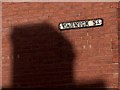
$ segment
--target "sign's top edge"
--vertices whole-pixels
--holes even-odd
[[[99,19],[103,21],[103,18],[93,18],[95,19],[90,19],[78,20],[70,21],[62,22],[60,23],[64,23],[75,22],[88,21],[95,20],[99,20]]]
[[[0,0],[2,2],[119,2],[120,0]]]

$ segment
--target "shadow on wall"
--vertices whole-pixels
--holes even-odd
[[[76,86],[73,82],[73,61],[75,57],[75,56],[72,45],[71,44],[60,32],[51,25],[47,23],[40,23],[42,24],[38,24],[32,25],[34,24],[29,25],[17,26],[14,27],[12,33],[11,32],[11,37],[13,49],[13,57],[14,55],[13,62],[13,84],[12,88],[22,88],[26,87],[31,88],[76,88],[97,87],[100,87],[104,88],[105,86],[105,84],[103,80],[93,81],[96,83],[90,83],[82,84],[82,83],[78,86]],[[102,89],[100,88],[100,90],[105,90],[107,89]]]

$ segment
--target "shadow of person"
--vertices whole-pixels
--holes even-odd
[[[13,73],[12,77],[13,81],[12,80],[13,85],[12,88],[57,88],[64,88],[68,89],[73,88],[95,87],[97,86],[100,87],[105,87],[105,85],[103,81],[98,81],[92,84],[85,84],[81,84],[78,86],[76,86],[73,82],[73,61],[75,57],[75,52],[74,54],[73,48],[71,44],[60,32],[51,25],[47,23],[42,23],[40,24],[34,24],[22,25],[14,26],[11,35],[11,39],[13,50]]]
[[[15,26],[11,34],[11,37],[13,49],[13,57],[14,55],[13,64],[13,87],[52,87],[67,86],[72,84],[72,67],[74,57],[74,53],[72,49],[73,49],[70,43],[67,39],[64,38],[64,36],[48,23],[44,23],[40,24],[35,24],[19,26]]]

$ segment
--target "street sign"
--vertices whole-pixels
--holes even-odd
[[[83,20],[73,21],[67,22],[63,22],[59,24],[59,28],[61,31],[64,30],[77,29],[85,28],[96,27],[103,26],[103,19],[101,18],[96,18],[98,19],[93,19]]]

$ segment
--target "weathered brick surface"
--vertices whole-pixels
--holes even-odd
[[[17,75],[20,73],[16,73],[16,75],[13,75],[14,71],[13,66],[14,68],[14,61],[16,57],[13,54],[14,47],[12,45],[11,38],[11,34],[14,26],[19,26],[19,25],[24,28],[25,25],[32,25],[45,22],[49,23],[56,29],[55,31],[61,35],[69,41],[73,48],[73,53],[74,51],[75,56],[72,63],[72,78],[73,82],[77,85],[94,83],[94,81],[98,81],[102,79],[105,83],[105,87],[113,88],[118,86],[118,66],[119,68],[118,61],[118,21],[113,19],[117,19],[117,11],[116,7],[119,3],[4,3],[6,2],[2,3],[2,24],[3,28],[2,35],[2,44],[3,68],[3,87],[10,87],[14,84],[14,87],[33,87],[40,87],[53,86],[49,82],[45,81],[43,81],[43,83],[39,84],[40,83],[33,81],[32,83],[32,78],[24,77],[25,74],[26,76],[26,72],[22,73],[23,74],[23,78],[18,79],[18,83],[13,84],[15,83],[13,79],[18,77],[22,77],[22,75]],[[84,29],[80,29],[65,31],[60,32],[58,28],[58,24],[61,22],[80,20],[88,19],[92,19],[94,18],[103,18],[104,22],[104,26],[102,27],[90,28]],[[41,68],[45,68],[45,66],[57,65],[49,61],[48,65],[43,64]],[[65,81],[69,80],[70,77],[66,75],[65,77],[61,77],[61,80]],[[54,84],[54,86],[57,86],[62,85],[59,81],[60,79],[56,78],[55,77],[55,82],[58,80],[58,83]],[[65,82],[63,82],[63,86],[64,85],[71,85],[71,83]],[[62,67],[58,65],[53,68],[57,68],[57,66],[61,67],[61,68],[65,68],[66,64]],[[21,70],[25,68],[25,65],[19,67]],[[27,75],[31,74],[34,78],[34,75],[32,72]],[[41,38],[48,37],[43,35],[42,36]],[[35,77],[35,80],[40,78],[39,77]],[[24,36],[22,37],[21,35],[22,40],[24,40]],[[51,43],[48,38],[48,41],[45,41],[50,43]],[[24,63],[28,61],[20,61]],[[59,74],[59,70],[55,72]],[[62,62],[67,63],[65,60]],[[24,80],[28,80],[29,82],[24,81]],[[64,54],[62,58],[65,58]],[[48,77],[43,75],[42,77]],[[41,55],[43,54],[45,53],[41,53]],[[46,83],[46,85],[42,84]],[[48,52],[43,51],[46,53]],[[27,43],[27,41],[24,42]],[[59,38],[58,41],[59,43]],[[17,77],[12,77],[15,76]]]
[[[119,44],[120,40],[120,1],[118,4],[118,50],[119,54],[118,52],[119,58],[118,56],[118,61],[120,64],[120,42]],[[119,71],[119,80],[118,78],[119,82],[119,90],[120,88],[120,68]]]

